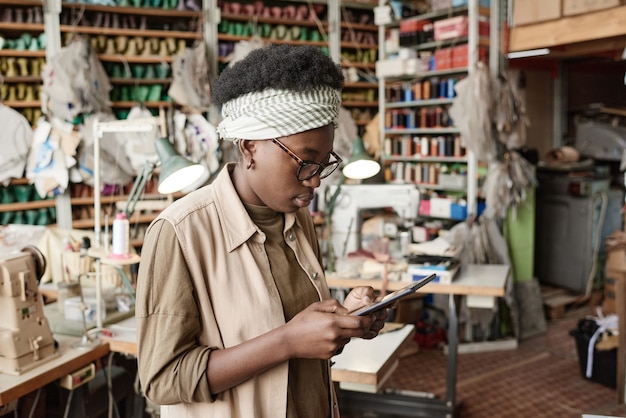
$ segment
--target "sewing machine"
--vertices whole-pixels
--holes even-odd
[[[41,252],[33,247],[25,247],[22,251],[16,254],[0,256],[0,317],[2,321],[0,328],[0,372],[13,375],[19,375],[58,355],[48,321],[44,315],[42,295],[38,292],[38,282],[45,270],[45,260]]]
[[[419,201],[419,191],[414,185],[406,184],[378,184],[374,185],[342,185],[332,210],[332,239],[334,250],[336,256],[343,256],[360,248],[361,244],[362,210],[369,209],[392,208],[403,221],[406,227],[411,226],[418,215]],[[337,186],[329,186],[330,195],[334,194]]]

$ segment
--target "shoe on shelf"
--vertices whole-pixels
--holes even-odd
[[[251,3],[247,4],[244,4],[242,5],[241,14],[247,16],[254,16],[255,10],[255,5]]]
[[[24,10],[21,8],[15,8],[14,11],[14,15],[12,23],[24,23]]]
[[[20,101],[23,101],[27,100],[27,87],[25,83],[17,83],[16,85],[15,83],[16,93],[16,99]]]
[[[42,32],[42,33],[38,35],[37,40],[40,50],[45,50],[46,48],[47,40],[45,32]]]
[[[130,66],[131,70],[131,71],[134,78],[140,79],[144,77],[146,70],[146,65],[142,64],[134,64]]]
[[[154,67],[158,78],[163,79],[168,78],[170,75],[170,68],[169,64],[165,63],[155,64]]]
[[[116,55],[117,53],[115,39],[113,38],[107,38],[106,47],[104,51],[103,50],[103,54],[108,55]]]
[[[155,84],[149,87],[149,92],[147,96],[147,100],[145,101],[152,102],[161,101],[162,90],[162,86],[159,84]]]
[[[4,75],[4,76],[9,77],[14,77],[19,75],[17,70],[16,63],[16,58],[14,57],[5,57],[6,69]]]
[[[21,76],[27,76],[31,75],[30,71],[29,70],[29,61],[26,57],[21,57],[16,59],[16,63],[18,70],[18,74]]]
[[[8,7],[4,8],[4,9],[0,15],[0,22],[13,22],[13,18],[12,9]]]
[[[156,72],[155,65],[145,65],[146,69],[144,74],[143,77],[145,79],[153,79],[157,78]]]
[[[115,48],[116,52],[123,55],[126,54],[128,47],[129,40],[127,36],[121,35],[119,35],[115,37]]]
[[[119,14],[115,13],[112,15],[111,22],[111,27],[117,29],[118,29],[121,27],[120,18]]]
[[[296,12],[296,6],[294,5],[287,5],[289,6],[284,6],[282,9],[282,13],[281,18],[284,19],[288,20],[292,20],[295,18]]]

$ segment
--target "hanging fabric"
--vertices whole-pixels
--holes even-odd
[[[473,152],[477,159],[481,161],[489,161],[495,157],[495,149],[492,131],[492,79],[489,69],[484,63],[478,62],[473,72],[455,84],[455,89],[457,96],[448,113],[460,131],[461,143],[464,147]]]

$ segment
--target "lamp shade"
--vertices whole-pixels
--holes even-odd
[[[378,174],[381,168],[380,164],[376,161],[366,152],[364,143],[361,137],[357,137],[353,142],[351,157],[348,159],[347,163],[342,170],[343,175],[347,178],[359,180],[370,178]]]
[[[184,189],[194,183],[205,174],[206,169],[203,165],[192,162],[178,154],[169,141],[165,138],[160,138],[155,142],[155,147],[161,163],[161,168],[159,177],[158,192],[162,194],[170,194]]]

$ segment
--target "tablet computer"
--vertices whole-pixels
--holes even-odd
[[[350,314],[360,316],[367,315],[376,311],[387,307],[393,304],[394,302],[414,293],[419,289],[437,277],[437,274],[431,274],[421,280],[413,283],[399,290],[388,294],[381,300],[360,308],[354,311],[350,312]]]

